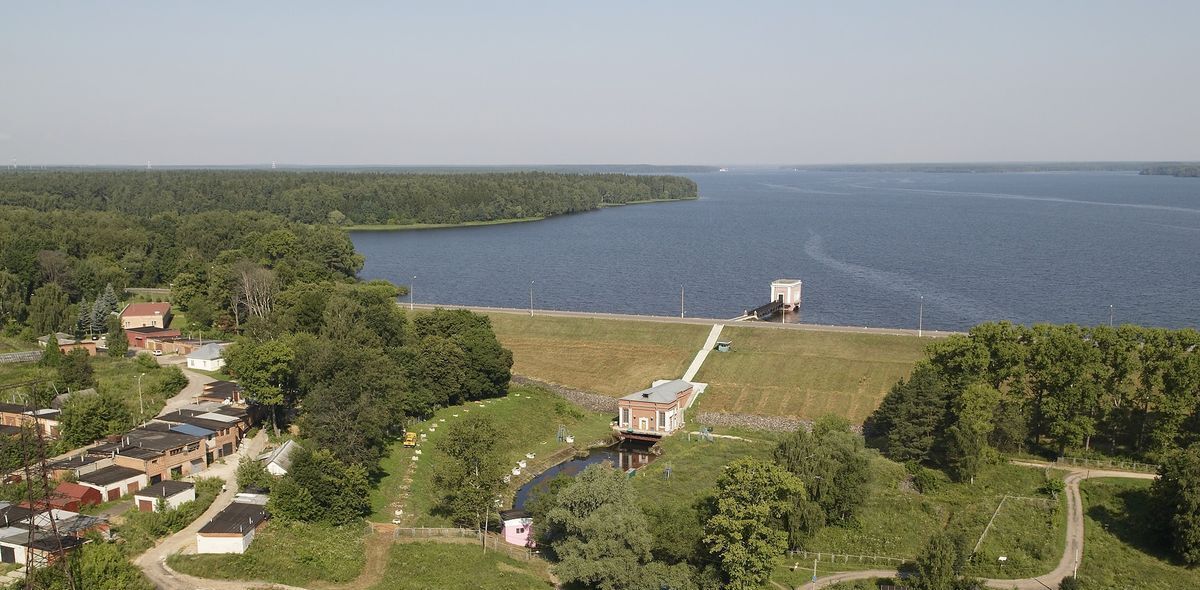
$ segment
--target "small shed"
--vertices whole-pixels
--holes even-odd
[[[259,458],[263,460],[267,471],[273,475],[279,476],[286,475],[291,466],[293,453],[300,447],[294,441],[289,439],[272,452],[263,455]]]
[[[47,504],[51,507],[74,512],[78,512],[81,506],[101,504],[102,500],[100,492],[96,489],[69,482],[62,482],[53,491],[47,499]]]
[[[100,493],[103,500],[108,501],[116,500],[127,494],[134,493],[147,486],[147,477],[145,473],[133,468],[113,465],[88,473],[78,476],[78,483],[83,486],[95,489]]]
[[[718,352],[729,352],[731,349],[732,341],[718,341],[714,348]]]
[[[174,509],[186,502],[195,501],[194,483],[170,480],[165,480],[148,487],[135,494],[134,499],[138,510],[144,512],[158,512],[158,504],[160,499],[168,509]]]
[[[225,366],[225,360],[222,355],[223,347],[217,343],[209,343],[201,346],[196,350],[187,355],[186,360],[188,369],[196,369],[208,371],[216,371]]]
[[[781,301],[786,308],[793,308],[799,306],[801,302],[802,290],[802,281],[798,279],[777,279],[771,283],[771,301]]]
[[[532,520],[530,514],[522,510],[512,509],[499,512],[503,525],[503,535],[506,542],[510,544],[525,547],[534,547]]]
[[[257,531],[267,519],[265,506],[235,501],[221,511],[196,533],[196,553],[244,553],[251,543]]]

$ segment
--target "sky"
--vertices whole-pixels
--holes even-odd
[[[1195,57],[1200,55],[1200,2],[1130,1],[680,2],[607,0],[603,2],[25,2],[0,2],[0,164],[267,164],[707,164],[716,165],[989,161],[1200,160],[1200,85]]]

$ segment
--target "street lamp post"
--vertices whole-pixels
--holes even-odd
[[[530,317],[533,317],[534,301],[534,280],[531,280],[530,283],[530,308],[529,306]]]
[[[1114,315],[1114,305],[1110,303],[1110,310],[1109,325],[1110,329],[1113,325]]]
[[[920,297],[919,315],[918,326],[918,336],[919,338],[923,336],[923,302],[924,298],[922,294]]]
[[[416,276],[414,275],[410,284],[410,311],[414,310],[415,290],[415,284]]]

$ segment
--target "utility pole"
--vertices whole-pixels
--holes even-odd
[[[1109,323],[1109,327],[1113,327],[1114,311],[1114,305],[1110,303],[1110,312]]]
[[[919,315],[918,326],[918,336],[919,338],[923,336],[923,302],[924,298],[921,294],[920,299]]]
[[[410,284],[410,311],[414,310],[415,288],[415,284],[416,276],[414,275]]]
[[[684,317],[684,298],[685,290],[684,285],[681,284],[680,310],[680,318],[683,319]]]
[[[144,420],[144,407],[142,393],[142,377],[144,377],[145,373],[140,373],[138,377],[138,384],[139,406],[139,421]]]
[[[531,319],[533,317],[534,301],[534,280],[531,280],[530,285],[530,305],[529,310]]]
[[[814,559],[812,579],[812,586],[814,590],[816,589],[817,575],[817,565],[818,559]]]

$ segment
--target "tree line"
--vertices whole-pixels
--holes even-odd
[[[32,171],[0,172],[0,205],[25,207],[41,211],[76,211],[115,212],[145,218],[168,213],[187,215],[219,211],[270,213],[294,222],[313,224],[385,224],[452,223],[549,216],[593,210],[605,205],[652,199],[684,199],[697,197],[697,185],[688,178],[667,175],[579,174],[520,172],[465,174],[435,174],[316,171],[312,172],[204,170],[148,171],[112,170],[104,171]]]
[[[969,478],[990,453],[1028,450],[1060,454],[1097,452],[1155,462],[1200,439],[1200,333],[1192,329],[1175,330],[1128,325],[1087,327],[1045,324],[1028,327],[1002,322],[976,325],[965,335],[956,335],[931,344],[909,379],[897,383],[863,427],[870,440],[892,459],[940,465],[959,479]]]
[[[1194,164],[1189,165],[1162,165],[1146,167],[1141,169],[1140,174],[1145,175],[1166,175],[1180,177],[1200,177],[1200,165]]]

